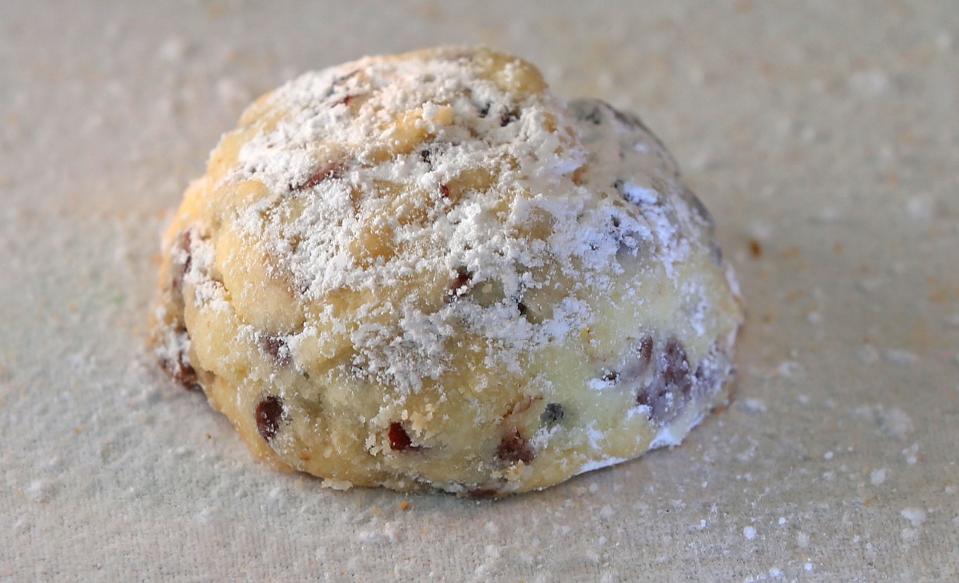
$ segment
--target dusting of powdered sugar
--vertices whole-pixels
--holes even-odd
[[[638,121],[596,101],[572,102],[569,108],[549,93],[522,95],[507,91],[481,74],[472,51],[445,49],[412,59],[366,59],[301,76],[272,93],[266,107],[282,114],[274,129],[260,131],[241,148],[235,168],[222,181],[258,180],[272,195],[237,212],[235,226],[277,260],[271,270],[287,274],[305,302],[320,302],[339,289],[362,293],[370,300],[354,310],[356,325],[348,330],[331,309],[317,309],[316,320],[289,339],[295,348],[298,337],[349,334],[354,350],[352,373],[408,391],[416,391],[426,379],[438,379],[450,365],[445,343],[457,334],[455,323],[486,340],[486,366],[521,371],[518,355],[563,342],[571,334],[590,324],[594,316],[586,299],[606,293],[624,255],[646,257],[676,283],[675,264],[690,256],[690,241],[701,241],[704,231],[684,202],[675,164],[656,139]],[[482,305],[467,299],[426,307],[413,294],[395,298],[387,292],[412,281],[453,279],[467,272],[470,285],[495,284],[503,300]],[[554,287],[556,282],[532,274],[558,272],[567,278],[561,297],[554,297],[549,315],[537,323],[517,316],[515,300],[528,291]],[[485,192],[465,191],[457,201],[447,200],[447,184],[466,172],[489,170],[494,179]],[[396,119],[413,119],[411,127],[430,136],[410,149],[381,154],[409,130],[395,128]],[[384,240],[391,251],[364,261],[357,257],[357,247],[370,236]],[[530,240],[517,234],[544,217],[551,227],[547,238]],[[217,288],[195,283],[197,300],[216,301]],[[409,210],[422,213],[426,220],[405,222],[397,218]],[[612,205],[606,196],[620,197],[630,204]],[[586,165],[589,171],[578,181],[572,175]]]

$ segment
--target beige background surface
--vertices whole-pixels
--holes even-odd
[[[0,1],[0,578],[14,580],[304,580],[653,580],[959,581],[959,34],[959,3],[874,0],[795,2],[375,2],[238,4],[223,2],[20,2]],[[249,99],[297,73],[365,55],[443,43],[481,43],[517,52],[539,64],[557,91],[566,96],[597,96],[638,113],[667,142],[719,222],[722,242],[739,273],[750,312],[738,359],[740,376],[735,404],[703,424],[682,447],[582,477],[543,493],[488,504],[437,496],[411,497],[411,510],[400,510],[401,495],[379,491],[333,492],[304,477],[278,475],[251,459],[225,420],[160,376],[141,346],[161,225],[189,179],[200,173],[208,151]]]

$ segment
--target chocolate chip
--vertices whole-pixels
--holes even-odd
[[[528,307],[527,306],[524,302],[520,301],[518,302],[517,303],[517,309],[519,313],[522,317],[526,315],[528,311]]]
[[[420,152],[419,156],[421,161],[425,163],[431,171],[433,167],[432,160],[432,153],[430,149],[426,148]]]
[[[618,380],[619,376],[618,372],[614,370],[610,370],[605,372],[601,377],[604,382],[614,383]]]
[[[479,107],[478,112],[478,116],[481,118],[485,118],[488,114],[490,110],[491,106],[491,102],[486,102],[485,104]]]
[[[500,118],[500,124],[502,128],[508,125],[519,118],[520,114],[518,110],[512,109],[506,109],[501,113]]]
[[[472,278],[472,273],[468,271],[464,266],[456,269],[456,276],[448,287],[447,291],[446,302],[449,303],[457,299],[467,291]]]
[[[264,351],[271,356],[275,363],[282,366],[288,365],[291,361],[291,354],[284,337],[279,336],[269,335],[262,335],[259,340],[259,344]]]
[[[554,425],[562,421],[565,417],[565,409],[560,403],[548,403],[540,417],[542,423],[548,426]]]
[[[418,451],[420,447],[412,445],[411,438],[400,422],[392,422],[389,427],[388,432],[388,437],[391,449],[395,451]]]
[[[503,437],[497,449],[496,456],[499,460],[509,463],[516,463],[521,461],[527,464],[531,463],[535,456],[533,449],[529,445],[528,440],[521,436],[518,429],[514,429],[509,433]]]
[[[750,239],[748,243],[750,254],[753,259],[760,259],[763,254],[763,248],[761,244],[758,240],[754,239]]]
[[[281,398],[277,396],[268,396],[257,405],[255,411],[255,417],[258,431],[262,438],[268,442],[274,438],[279,429],[282,418],[284,414],[284,406]]]

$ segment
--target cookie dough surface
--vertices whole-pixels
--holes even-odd
[[[565,103],[550,93],[536,68],[518,59],[482,49],[447,48],[365,59],[302,76],[254,102],[211,154],[206,174],[191,185],[164,239],[155,339],[162,364],[182,385],[203,391],[260,458],[343,485],[384,486],[404,491],[430,487],[473,496],[495,496],[551,486],[579,473],[637,457],[651,448],[677,444],[723,395],[742,312],[732,279],[715,245],[709,213],[682,183],[676,165],[660,142],[634,117],[593,99]]]

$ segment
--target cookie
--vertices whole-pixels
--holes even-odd
[[[547,487],[586,471],[635,458],[653,448],[676,444],[725,396],[735,338],[744,317],[733,277],[717,246],[709,213],[682,182],[676,164],[660,141],[635,117],[594,99],[565,102],[552,94],[536,68],[520,59],[484,49],[443,48],[360,60],[302,76],[256,100],[211,153],[205,175],[191,184],[164,238],[154,340],[161,364],[182,385],[204,393],[212,406],[227,417],[257,457],[343,485],[382,486],[403,491],[433,488],[469,496],[497,496]]]

